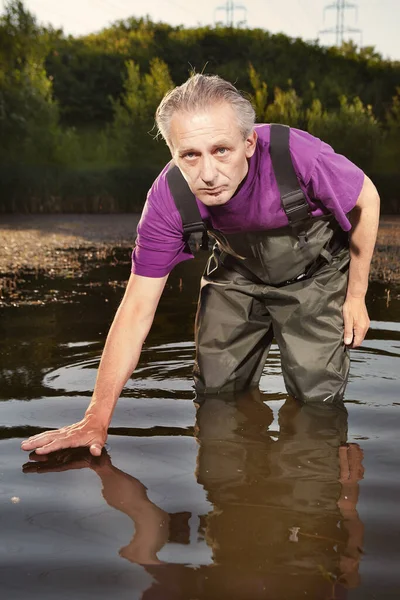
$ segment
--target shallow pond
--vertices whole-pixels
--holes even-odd
[[[352,352],[352,371],[346,395],[346,410],[320,411],[297,407],[285,394],[277,348],[274,344],[260,384],[260,391],[227,398],[212,398],[200,407],[195,404],[191,376],[194,348],[192,331],[199,280],[205,259],[201,256],[176,268],[170,278],[138,369],[125,389],[115,411],[106,451],[100,459],[91,459],[85,451],[60,452],[46,462],[28,462],[28,455],[19,449],[21,439],[38,432],[79,420],[88,404],[105,335],[121,297],[130,266],[114,253],[110,259],[91,265],[84,277],[52,279],[27,275],[0,311],[0,483],[0,588],[3,599],[99,599],[113,597],[123,600],[268,599],[275,600],[314,599],[387,600],[400,598],[400,518],[399,513],[400,431],[400,297],[398,292],[373,284],[367,301],[373,325],[362,348]]]

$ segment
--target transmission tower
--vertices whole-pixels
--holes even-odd
[[[243,18],[237,22],[237,26],[242,25],[246,25],[247,19],[247,10],[246,6],[237,4],[232,0],[227,0],[225,5],[221,5],[215,8],[214,15],[214,20],[216,24],[218,22],[216,16],[219,11],[224,11],[226,15],[226,19],[225,24],[229,27],[234,27],[235,19],[235,11],[238,10],[243,11]]]
[[[347,0],[335,0],[330,4],[326,5],[324,8],[324,20],[326,10],[330,10],[332,9],[336,10],[336,26],[319,31],[320,34],[330,34],[334,33],[336,36],[336,46],[341,46],[343,42],[344,33],[355,33],[360,34],[360,44],[362,45],[362,29],[345,26],[345,11],[349,9],[355,9],[356,13],[356,22],[358,18],[358,6],[353,3],[347,2]]]

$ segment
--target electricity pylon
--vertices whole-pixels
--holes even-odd
[[[360,42],[362,46],[362,29],[345,26],[345,11],[349,9],[355,9],[356,13],[356,21],[358,17],[358,6],[353,3],[347,2],[347,0],[335,0],[330,4],[326,5],[324,8],[324,19],[325,17],[325,11],[332,9],[336,10],[336,26],[319,31],[320,34],[328,34],[334,33],[336,36],[336,46],[341,46],[343,42],[344,33],[356,33],[360,34]]]
[[[226,26],[230,27],[234,27],[235,17],[235,11],[239,10],[243,11],[243,19],[237,22],[237,24],[246,25],[247,9],[244,5],[235,4],[234,0],[227,0],[225,5],[221,5],[215,8],[214,15],[214,20],[217,24],[216,14],[220,11],[225,11],[226,15]]]

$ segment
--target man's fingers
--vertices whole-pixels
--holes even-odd
[[[37,448],[45,445],[49,443],[57,437],[57,431],[45,432],[32,437],[25,440],[21,443],[21,448],[26,451],[33,450]]]
[[[359,347],[362,343],[364,340],[369,328],[370,323],[369,318],[366,322],[364,321],[360,323],[357,323],[354,327],[354,336],[353,347]]]
[[[359,347],[362,343],[366,334],[366,330],[362,329],[355,328],[354,333],[353,347]]]
[[[54,451],[63,449],[69,447],[76,447],[71,445],[71,440],[64,439],[59,440],[55,439],[46,444],[36,448],[36,453],[39,455],[44,455]]]
[[[345,345],[349,345],[352,343],[353,339],[353,324],[354,322],[352,316],[344,311],[344,341]]]
[[[40,447],[36,449],[36,454],[49,454],[47,453],[63,449],[85,447],[89,446],[93,443],[93,439],[88,438],[87,433],[85,436],[77,434],[72,435],[70,434],[64,434],[66,435],[59,436],[47,444]],[[96,447],[98,445],[96,442]]]
[[[92,455],[97,457],[101,455],[102,451],[102,444],[98,443],[95,443],[90,445],[90,452]]]

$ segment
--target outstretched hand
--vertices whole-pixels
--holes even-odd
[[[44,455],[61,449],[83,447],[88,447],[92,456],[100,456],[107,438],[107,430],[102,426],[91,416],[85,416],[82,420],[77,423],[61,428],[57,430],[49,431],[36,435],[22,442],[21,448],[26,451],[34,451],[39,455]]]

